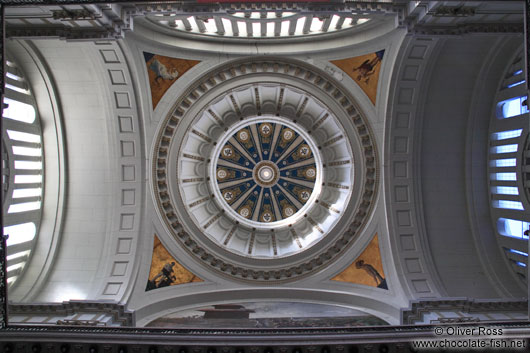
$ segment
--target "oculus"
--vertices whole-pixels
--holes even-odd
[[[211,188],[222,209],[242,224],[253,228],[270,229],[289,225],[297,221],[314,202],[321,191],[322,167],[321,158],[316,145],[309,134],[288,119],[271,116],[267,117],[261,116],[246,120],[234,126],[224,134],[213,153],[210,174]]]

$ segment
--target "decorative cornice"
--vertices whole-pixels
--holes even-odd
[[[73,28],[65,26],[7,26],[6,31],[6,37],[10,38],[21,37],[58,37],[62,39],[72,40],[73,39],[104,39],[109,40],[121,38],[121,31],[107,30],[103,28],[83,29]]]
[[[467,23],[469,24],[455,25],[416,25],[409,27],[409,33],[420,35],[442,36],[449,35],[460,35],[472,33],[517,33],[524,34],[524,27],[522,23]]]
[[[96,301],[69,301],[61,303],[33,303],[29,304],[23,303],[11,303],[8,305],[9,315],[25,315],[56,316],[67,316],[78,313],[103,313],[111,315],[114,323],[118,323],[122,326],[129,327],[134,326],[134,313],[126,309],[125,305],[114,302]]]
[[[16,343],[18,350],[28,351],[39,342],[46,345],[47,351],[60,351],[60,346],[65,346],[67,352],[71,343],[78,350],[84,352],[97,351],[98,344],[120,345],[135,353],[139,347],[148,348],[151,352],[170,351],[178,345],[180,351],[190,351],[194,353],[229,352],[253,353],[264,352],[278,353],[297,352],[301,353],[332,352],[372,352],[376,346],[379,352],[387,352],[391,351],[402,352],[409,351],[412,341],[444,339],[444,336],[435,336],[434,329],[442,325],[408,325],[406,326],[387,326],[340,328],[281,328],[269,329],[257,328],[237,329],[193,329],[94,327],[28,326],[12,326],[0,332],[0,339],[5,347]],[[525,321],[505,322],[481,323],[481,327],[489,327],[502,328],[503,334],[502,339],[526,339],[530,333],[530,322]],[[459,323],[458,326],[464,329],[476,327],[476,323]],[[397,347],[390,351],[389,346]]]
[[[461,298],[446,298],[448,299],[424,300],[411,301],[409,308],[401,311],[401,322],[405,325],[416,324],[422,321],[425,314],[434,311],[458,311],[466,313],[480,313],[503,312],[519,312],[526,313],[528,306],[528,300],[488,300]]]

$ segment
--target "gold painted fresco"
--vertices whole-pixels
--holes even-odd
[[[178,262],[170,254],[160,241],[158,237],[155,234],[154,241],[152,261],[146,291],[169,286],[195,282],[202,282],[204,281],[186,269]]]
[[[154,110],[163,96],[172,84],[178,79],[184,75],[187,71],[200,62],[196,60],[188,60],[163,56],[144,52],[144,57],[149,78],[149,83],[151,90],[153,109]]]
[[[384,55],[384,50],[382,50],[377,52],[356,57],[332,61],[330,62],[342,70],[351,78],[356,82],[369,98],[374,105],[375,105],[377,93],[379,75],[381,67],[381,63]]]
[[[349,265],[343,272],[332,278],[332,280],[359,284],[386,289],[388,289],[383,268],[380,250],[378,240],[378,236],[376,233],[372,240],[358,258]]]

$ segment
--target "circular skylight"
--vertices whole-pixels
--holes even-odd
[[[321,190],[321,162],[317,147],[309,135],[287,119],[272,117],[259,117],[237,124],[226,133],[214,151],[210,174],[211,186],[222,208],[243,224],[257,228],[275,228],[295,223],[313,203]]]

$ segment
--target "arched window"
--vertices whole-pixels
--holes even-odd
[[[3,152],[2,156],[3,170],[3,217],[4,223],[3,234],[8,236],[7,243],[7,283],[11,287],[21,275],[30,257],[40,225],[43,189],[44,167],[41,128],[35,101],[28,83],[19,67],[14,62],[7,60],[6,65],[7,71],[3,104],[2,125],[2,136]]]
[[[530,226],[530,205],[525,191],[527,187],[525,162],[528,155],[527,141],[528,137],[528,103],[523,66],[523,55],[520,51],[515,57],[510,66],[506,71],[496,96],[494,116],[490,119],[489,177],[490,187],[491,214],[496,225],[497,239],[506,258],[513,271],[522,281],[526,282],[526,267],[528,263],[528,230]]]
[[[336,13],[315,14],[303,13],[296,10],[286,11],[281,10],[275,11],[258,10],[244,11],[228,11],[224,14],[198,15],[180,14],[169,9],[165,11],[161,9],[159,13],[146,15],[147,20],[151,22],[178,32],[189,33],[212,37],[253,38],[281,38],[330,33],[359,26],[370,21],[368,14]]]

